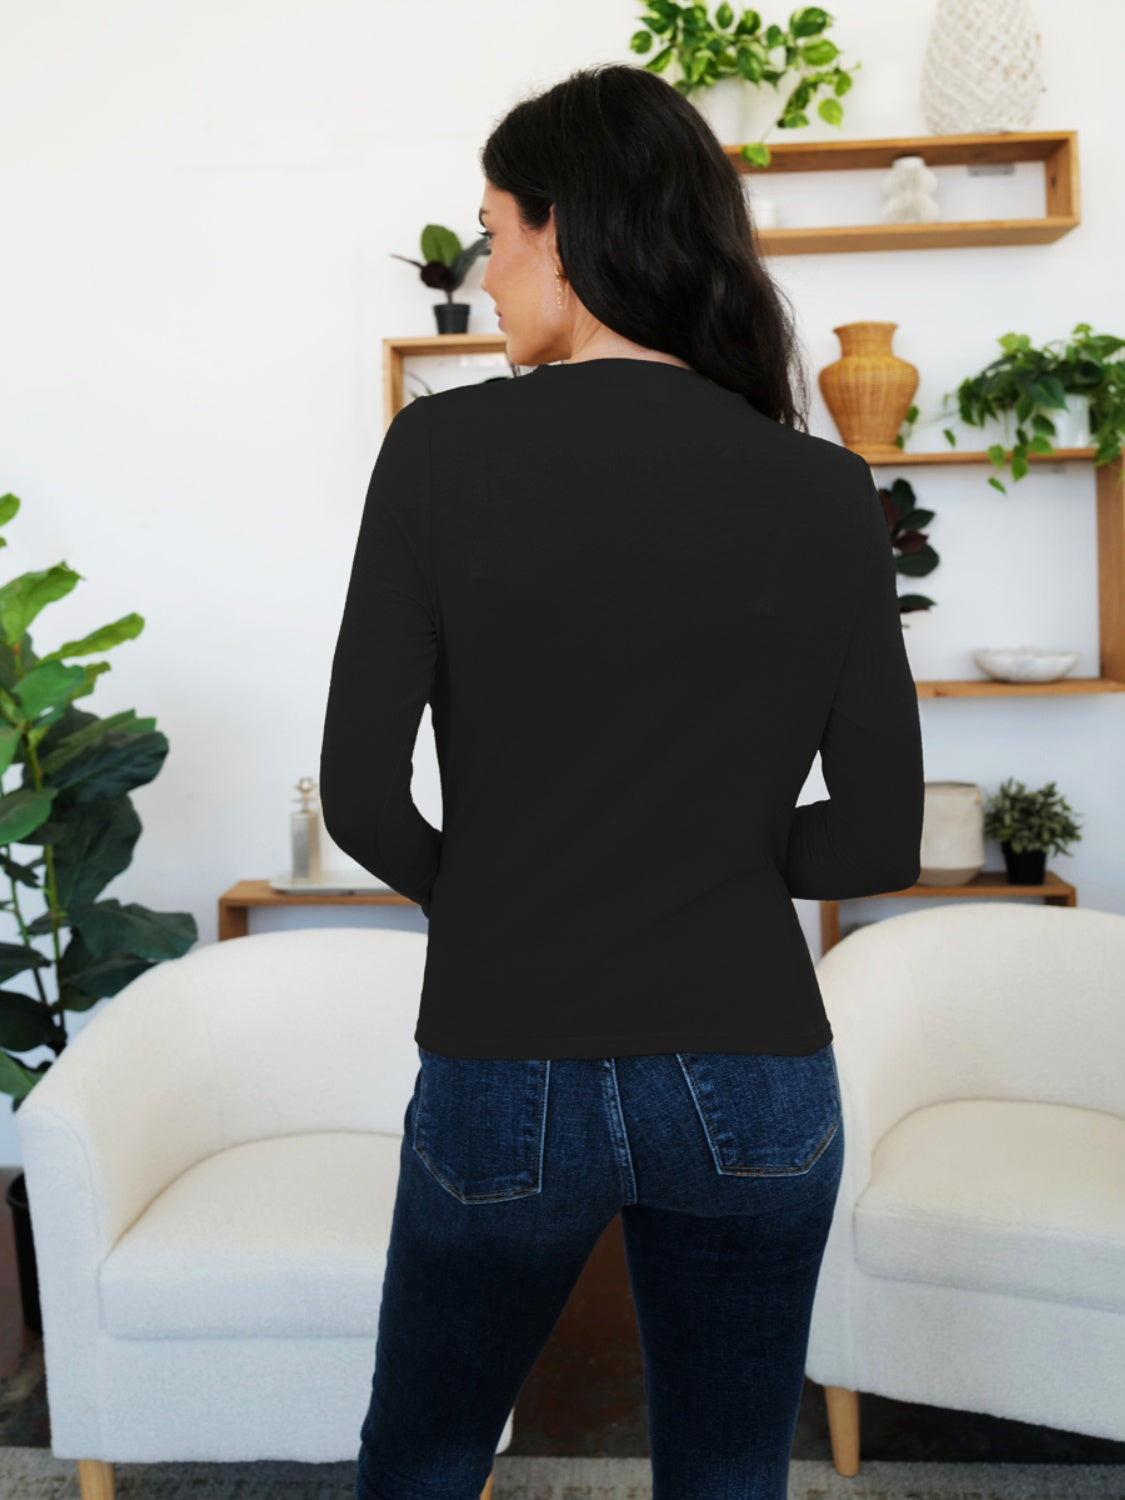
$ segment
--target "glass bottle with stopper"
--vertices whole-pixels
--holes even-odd
[[[301,778],[296,785],[299,807],[291,813],[291,826],[292,880],[319,880],[322,874],[319,832],[319,810],[314,799],[317,784],[315,779],[306,776]]]

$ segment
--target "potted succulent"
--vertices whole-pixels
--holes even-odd
[[[0,774],[20,766],[20,783],[0,795],[0,863],[10,882],[10,896],[3,903],[18,931],[0,946],[0,1092],[10,1094],[15,1111],[55,1061],[50,1057],[31,1066],[19,1056],[46,1046],[57,1058],[67,1044],[66,1011],[85,1012],[157,963],[184,954],[199,937],[194,916],[185,912],[157,912],[139,904],[100,897],[104,887],[127,868],[142,827],[128,792],[155,779],[168,752],[168,738],[130,708],[103,719],[74,705],[90,693],[110,663],[71,660],[98,655],[142,633],[144,618],[132,612],[40,657],[33,650],[28,627],[46,605],[69,594],[82,575],[62,563],[21,575],[0,587]],[[12,1210],[24,1317],[29,1327],[41,1332],[33,1243],[24,1172],[9,1183],[5,1198]],[[14,494],[0,496],[0,527],[12,519],[21,504]],[[20,909],[21,895],[44,900],[43,912],[29,919]],[[16,845],[41,849],[32,860],[16,855]],[[21,974],[27,981],[22,990],[10,983]],[[50,951],[43,953],[34,940],[45,939]],[[53,999],[44,980],[53,978]]]
[[[897,571],[910,577],[922,577],[932,572],[939,562],[939,555],[929,542],[927,533],[921,529],[932,521],[935,512],[919,508],[911,484],[900,477],[888,488],[877,488],[893,546],[897,551],[895,562]],[[900,614],[934,607],[934,601],[924,594],[899,594]]]
[[[983,830],[986,837],[1000,839],[1009,881],[1020,886],[1044,884],[1047,852],[1069,853],[1069,842],[1081,839],[1080,829],[1067,802],[1057,792],[1054,780],[1036,791],[1028,791],[1022,782],[1008,778],[986,805]]]
[[[819,90],[830,91],[816,105],[816,114],[828,124],[839,126],[844,115],[840,99],[851,87],[858,62],[849,71],[837,62],[841,50],[824,34],[835,19],[820,6],[803,7],[791,13],[788,26],[764,25],[757,10],[736,11],[724,0],[711,17],[705,4],[678,4],[673,0],[647,0],[647,12],[640,19],[643,28],[630,38],[631,51],[641,55],[651,52],[655,41],[660,47],[643,66],[649,71],[663,73],[674,60],[680,74],[673,85],[686,96],[700,95],[699,106],[720,139],[734,141],[744,133],[742,109],[749,91],[769,83],[777,94],[779,83],[790,73],[797,75],[797,83],[769,122],[783,129],[793,129],[809,125],[808,107]],[[755,166],[768,166],[772,155],[762,139],[742,145],[740,155]]]
[[[447,302],[435,304],[434,311],[439,333],[467,332],[470,303],[452,301],[452,293],[462,285],[469,268],[477,257],[488,252],[488,239],[482,235],[465,249],[455,232],[443,225],[429,224],[423,229],[420,242],[422,261],[392,253],[393,257],[419,267],[422,280],[427,286],[445,291]]]
[[[1009,333],[996,339],[1004,353],[977,373],[964,379],[955,392],[945,392],[940,417],[955,414],[948,404],[952,399],[963,423],[982,428],[989,420],[1002,419],[1006,425],[1005,442],[989,445],[987,453],[997,471],[1009,464],[1013,482],[1020,480],[1029,470],[1028,453],[1053,453],[1061,421],[1079,415],[1086,430],[1064,437],[1063,446],[1094,447],[1095,467],[1119,458],[1125,433],[1125,339],[1110,334],[1095,334],[1087,322],[1075,325],[1069,340],[1058,339],[1036,348],[1027,334]],[[895,443],[901,448],[918,417],[918,407],[911,406]],[[994,472],[987,482],[1005,494],[1006,489]],[[942,430],[951,448],[956,446],[956,436],[948,426]],[[1014,414],[1016,426],[1012,442],[1011,421]]]

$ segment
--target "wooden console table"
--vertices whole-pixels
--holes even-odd
[[[984,869],[968,882],[957,885],[912,885],[901,890],[856,899],[897,899],[911,897],[940,898],[1008,898],[1018,896],[1040,896],[1045,904],[1072,907],[1077,905],[1076,887],[1047,869],[1043,884],[1025,885],[1011,884],[1005,871]],[[820,907],[822,954],[840,941],[839,900],[821,900]]]
[[[396,892],[371,891],[352,893],[319,892],[306,894],[281,892],[273,889],[266,879],[241,880],[220,895],[218,906],[218,937],[219,941],[248,935],[248,912],[253,907],[373,906],[388,905],[415,906],[414,902]]]

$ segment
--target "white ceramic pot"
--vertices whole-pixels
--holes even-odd
[[[1053,410],[1048,413],[1056,428],[1056,436],[1051,440],[1054,448],[1078,448],[1094,446],[1090,431],[1088,398],[1073,392],[1067,392],[1066,407],[1062,410]]]
[[[688,97],[708,123],[722,145],[742,145],[759,140],[768,130],[781,111],[785,97],[770,86],[758,87],[739,77],[727,77],[707,87],[695,90]]]
[[[983,800],[982,789],[978,784],[955,781],[925,781],[924,806],[920,858],[921,869],[917,884],[923,885],[956,885],[968,883],[985,865],[985,854]]]

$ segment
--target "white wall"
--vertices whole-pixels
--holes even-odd
[[[156,718],[172,747],[158,780],[132,794],[144,827],[132,864],[104,895],[195,915],[203,944],[216,940],[216,898],[235,881],[285,870],[293,783],[317,770],[327,678],[363,497],[382,433],[381,339],[433,333],[433,293],[390,251],[416,257],[420,227],[433,219],[473,236],[481,184],[477,153],[491,126],[517,99],[595,61],[639,61],[628,49],[640,6],[576,0],[561,27],[554,7],[501,0],[483,8],[436,0],[424,8],[383,0],[236,0],[157,7],[137,0],[0,4],[4,64],[0,137],[0,490],[17,493],[25,509],[8,528],[0,582],[65,559],[85,580],[32,626],[39,652],[135,609],[147,620],[142,636],[107,655],[113,666],[83,705],[104,716],[127,707]],[[1125,11],[1108,0],[1078,0],[1061,10],[1038,4],[1048,85],[1032,127],[1079,130],[1083,226],[1053,246],[777,258],[772,266],[797,309],[812,374],[839,354],[832,326],[861,318],[898,321],[895,350],[919,366],[924,407],[999,352],[995,336],[1014,329],[1046,341],[1080,322],[1125,332],[1120,250],[1125,224],[1115,107]],[[936,517],[931,533],[944,565],[918,585],[942,604],[906,633],[916,676],[969,675],[969,645],[1062,639],[1083,649],[1078,673],[1097,672],[1092,470],[1037,470],[1000,498],[977,469],[903,470]],[[1054,777],[1086,824],[1074,857],[1049,862],[1077,884],[1082,905],[1125,910],[1122,744],[1125,704],[1121,696],[922,702],[927,777],[978,780],[990,792],[1009,774],[1035,787]],[[931,0],[837,0],[832,38],[864,66],[845,102],[845,133],[855,138],[927,134],[917,100]],[[414,790],[425,815],[440,823],[439,785],[428,717],[421,733]],[[475,331],[495,329],[477,262],[464,289]],[[317,921],[317,913],[255,914],[251,931]],[[0,1163],[21,1160],[14,1120],[0,1112]],[[846,908],[849,921],[908,908],[871,901]],[[813,382],[812,430],[837,437]],[[320,913],[327,925],[381,918],[363,910]],[[820,951],[814,903],[798,903],[815,954]],[[381,919],[424,928],[416,908],[392,909]],[[818,121],[803,138],[838,138]]]

